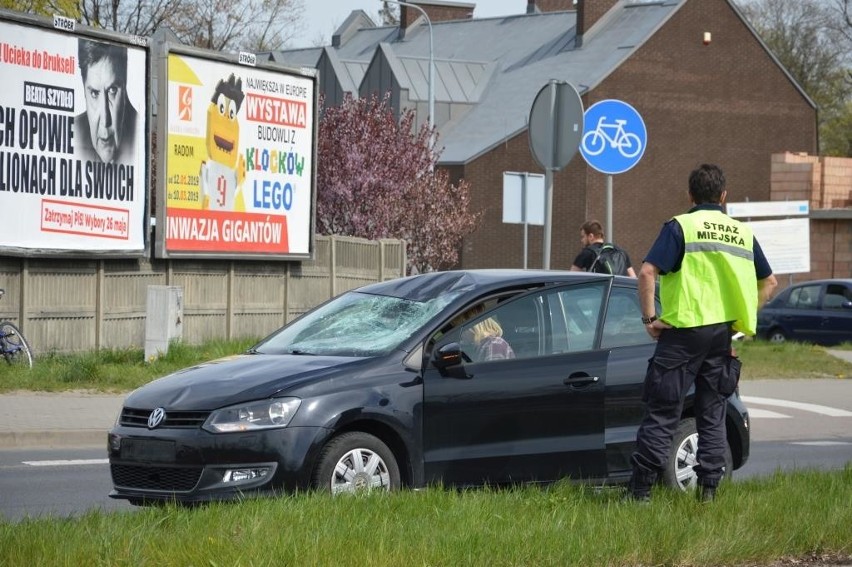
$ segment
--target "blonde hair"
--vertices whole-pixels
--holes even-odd
[[[499,323],[493,318],[489,317],[481,321],[472,327],[473,337],[475,343],[478,344],[486,338],[491,336],[502,337],[503,331]]]

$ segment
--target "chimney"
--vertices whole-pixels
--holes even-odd
[[[577,20],[575,46],[578,48],[582,46],[584,34],[597,22],[613,7],[617,4],[619,0],[577,0]]]
[[[415,4],[424,10],[432,23],[454,20],[472,19],[475,6],[473,3],[444,1],[434,0],[433,2],[423,1],[409,0],[411,4]],[[405,5],[400,5],[400,30],[402,36],[407,28],[423,14],[420,11]]]
[[[543,13],[561,11],[569,11],[574,9],[574,0],[528,0],[526,12],[528,14]]]

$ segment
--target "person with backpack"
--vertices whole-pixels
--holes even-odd
[[[605,242],[603,228],[600,222],[596,220],[589,220],[580,226],[580,239],[584,247],[576,257],[571,267],[571,271],[583,271],[627,276],[636,278],[636,274],[631,264],[629,256],[623,249],[612,243]]]

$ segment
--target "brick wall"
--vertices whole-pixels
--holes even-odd
[[[613,227],[603,227],[628,252],[634,265],[640,265],[665,220],[688,209],[687,181],[690,171],[702,163],[717,163],[725,170],[730,201],[769,201],[773,153],[817,153],[816,111],[777,65],[725,0],[690,0],[644,45],[582,100],[585,108],[602,99],[620,99],[634,106],[645,121],[649,144],[635,168],[613,177]],[[472,186],[472,209],[484,213],[480,229],[465,240],[460,266],[465,268],[520,267],[523,261],[523,225],[502,224],[502,171],[544,173],[532,157],[526,131],[501,144],[464,167],[462,175]],[[584,220],[595,218],[606,224],[606,175],[589,168],[579,152],[563,170],[554,173],[550,267],[568,268],[580,248],[577,231]],[[528,267],[542,266],[543,228],[531,225],[528,229]],[[711,31],[713,39],[710,45],[703,45],[703,32]]]
[[[773,155],[771,162],[770,200],[776,201],[791,200],[808,200],[810,211],[819,211],[823,213],[836,209],[852,209],[852,158],[825,157],[787,152]],[[783,287],[788,283],[823,278],[852,278],[852,215],[844,216],[838,213],[837,218],[810,218],[810,242],[811,272],[779,276]]]
[[[852,159],[835,157],[822,157],[821,161],[822,165],[822,176],[821,199],[824,208],[852,208]]]
[[[427,2],[413,2],[422,8],[426,13],[433,24],[437,22],[464,19],[472,19],[474,10],[472,4],[464,3],[460,3],[456,5],[450,3],[436,4],[431,4]],[[404,29],[410,26],[422,14],[419,10],[402,5],[400,5],[400,25]]]
[[[544,13],[546,12],[565,11],[574,10],[575,8],[573,0],[528,0],[527,13],[530,13],[536,9],[540,12]],[[599,2],[601,0],[593,0]],[[581,0],[581,2],[588,0]]]
[[[584,34],[617,3],[617,0],[579,0],[577,7],[578,14],[577,27],[577,34],[581,35]]]

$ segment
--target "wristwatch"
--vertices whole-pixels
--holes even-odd
[[[643,324],[647,325],[651,324],[658,319],[657,318],[656,316],[646,317],[643,316],[641,319]]]

